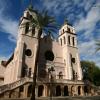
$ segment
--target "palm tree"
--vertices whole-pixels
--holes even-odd
[[[96,52],[99,51],[100,51],[100,40],[97,40],[95,44],[96,44]]]
[[[33,79],[32,95],[31,100],[35,100],[35,92],[36,80],[37,68],[38,64],[38,60],[40,48],[40,39],[43,32],[48,33],[52,33],[56,32],[57,28],[57,26],[55,25],[57,25],[55,20],[54,17],[49,16],[47,11],[42,11],[42,13],[38,12],[37,11],[36,18],[33,17],[31,21],[32,27],[35,27],[38,31],[38,37],[37,35],[38,41],[38,45],[36,55],[34,68]]]

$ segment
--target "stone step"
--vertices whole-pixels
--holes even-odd
[[[80,97],[51,97],[53,98],[49,97],[44,97],[36,98],[36,100],[100,100],[100,96],[89,96],[85,97],[87,96],[84,96]],[[1,100],[30,100],[30,98],[25,98],[21,99],[17,98],[16,99],[12,99],[6,98],[8,99],[0,99]]]

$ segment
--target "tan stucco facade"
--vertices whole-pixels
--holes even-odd
[[[59,35],[57,40],[54,40],[51,35],[44,35],[41,37],[40,44],[40,49],[37,69],[38,67],[37,76],[36,94],[37,98],[43,96],[44,97],[52,95],[53,96],[75,96],[79,95],[81,96],[85,95],[84,89],[85,85],[82,79],[83,78],[82,74],[82,70],[80,65],[80,61],[77,44],[77,33],[76,35],[75,30],[73,27],[66,23],[64,23],[64,24],[59,31]],[[35,61],[37,48],[38,44],[37,31],[36,27],[34,30],[30,25],[30,16],[35,16],[36,18],[35,11],[31,12],[27,9],[24,13],[24,14],[21,18],[19,26],[18,34],[18,38],[16,47],[11,60],[7,62],[5,71],[4,76],[4,84],[8,89],[10,86],[10,90],[6,92],[4,86],[3,94],[4,96],[7,92],[9,98],[13,97],[14,93],[15,93],[17,97],[27,97],[31,96],[32,90],[31,92],[32,84],[32,77],[33,77]],[[86,89],[86,93],[89,94],[88,89]],[[52,71],[49,69],[53,68],[53,70]]]

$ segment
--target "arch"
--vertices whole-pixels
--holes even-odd
[[[60,38],[60,43],[62,47],[62,38]]]
[[[68,43],[70,46],[70,36],[68,36]]]
[[[73,46],[75,46],[75,37],[72,37]]]
[[[69,96],[68,87],[69,86],[64,86],[64,96]]]
[[[41,84],[38,88],[38,97],[39,97],[43,96],[44,88],[43,84],[42,86]]]
[[[66,40],[65,36],[63,37],[64,43],[65,44],[66,44]]]
[[[56,96],[61,96],[61,88],[59,84],[57,87],[56,85]]]
[[[88,92],[88,86],[84,86],[84,93],[87,94]]]
[[[81,95],[81,86],[78,86],[78,95]]]
[[[32,93],[32,85],[30,85],[28,86],[27,97],[30,97]]]
[[[25,33],[28,33],[29,29],[29,22],[27,22],[26,25],[25,29]]]

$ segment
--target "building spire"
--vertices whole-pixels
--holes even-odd
[[[34,10],[33,9],[32,1],[34,0],[30,0],[28,9],[30,10]]]
[[[68,24],[68,25],[72,26],[71,22],[70,24],[69,22],[65,17],[64,21],[64,25]]]

